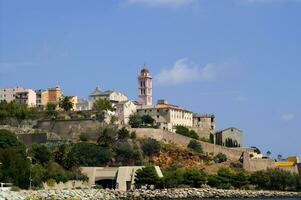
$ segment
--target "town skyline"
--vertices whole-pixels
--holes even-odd
[[[300,3],[293,1],[262,2],[258,1],[243,3],[234,0],[229,2],[192,1],[171,5],[167,3],[154,5],[140,1],[92,2],[82,7],[74,2],[72,9],[68,11],[68,1],[60,4],[45,2],[46,5],[31,0],[32,4],[21,3],[17,1],[1,1],[0,56],[0,87],[12,87],[17,85],[29,88],[41,89],[60,85],[66,95],[76,95],[80,97],[88,97],[98,84],[104,90],[117,90],[126,94],[130,99],[137,100],[137,75],[145,63],[154,77],[153,97],[155,102],[159,99],[167,99],[170,103],[179,105],[199,113],[214,113],[218,119],[218,129],[233,126],[243,129],[245,145],[257,146],[265,152],[270,150],[276,158],[279,153],[284,156],[295,155],[301,156],[300,147],[300,99],[300,62],[298,52],[300,52],[300,28],[298,24]],[[142,21],[138,20],[140,15],[146,18]],[[18,9],[15,16],[9,15]],[[285,142],[283,138],[292,139]],[[56,9],[59,4],[60,9]]]

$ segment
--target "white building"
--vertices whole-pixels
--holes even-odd
[[[3,101],[4,100],[8,102],[8,103],[15,100],[16,94],[18,92],[24,92],[26,89],[16,86],[18,87],[10,88],[0,88],[0,101]]]
[[[128,100],[129,101],[122,101],[116,104],[115,107],[116,111],[115,111],[117,116],[118,116],[120,123],[124,125],[128,125],[129,121],[129,119],[130,115],[136,112],[137,110],[136,106],[132,101]]]
[[[31,89],[25,89],[25,91],[19,92],[18,92],[15,94],[16,102],[20,104],[25,104],[29,106],[27,107],[35,107],[37,102],[36,99],[36,92]]]
[[[150,115],[163,130],[166,130],[174,132],[176,126],[180,125],[188,127],[192,127],[193,123],[193,115],[192,111],[183,108],[179,106],[168,104],[169,103],[165,100],[159,100],[155,106],[142,106],[137,108],[137,113],[141,116],[146,115]]]
[[[109,90],[105,91],[100,90],[100,88],[98,87],[96,87],[95,91],[92,92],[89,96],[89,104],[90,110],[93,106],[94,102],[98,99],[105,99],[111,101],[112,104],[114,105],[119,102],[123,101],[127,101],[128,99],[129,98],[122,93],[117,91],[113,91]]]
[[[76,104],[76,110],[79,111],[84,111],[89,110],[89,102],[88,100],[79,98],[77,103]]]

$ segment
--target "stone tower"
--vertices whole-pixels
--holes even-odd
[[[152,105],[152,77],[148,69],[147,69],[145,65],[144,67],[141,71],[139,76],[138,77],[138,89],[139,103],[144,106],[146,105],[148,106]]]

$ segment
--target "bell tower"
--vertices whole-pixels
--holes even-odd
[[[151,106],[152,104],[152,77],[149,71],[144,64],[144,68],[141,71],[139,76],[138,77],[138,89],[139,103],[143,106]]]

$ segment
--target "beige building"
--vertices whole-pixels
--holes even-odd
[[[4,101],[4,100],[8,102],[8,103],[15,100],[16,94],[18,92],[25,92],[26,90],[25,88],[21,87],[16,87],[12,88],[0,88],[0,101]]]
[[[234,127],[231,127],[215,133],[216,144],[229,147],[242,147],[243,145],[243,135],[242,131]]]
[[[106,91],[99,90],[101,89],[99,87],[95,87],[97,88],[89,95],[90,109],[93,107],[94,102],[98,99],[105,99],[111,101],[113,105],[114,105],[119,102],[123,101],[127,101],[128,99],[128,97],[124,95],[124,94],[120,92],[108,90]]]
[[[48,101],[48,90],[38,90],[34,91],[36,92],[36,103],[37,107],[45,107],[47,105]]]
[[[77,103],[76,106],[76,110],[79,111],[84,111],[89,110],[89,102],[88,100],[79,98]]]
[[[138,107],[137,112],[140,116],[146,115],[150,115],[163,130],[167,130],[170,131],[175,132],[175,127],[178,125],[186,126],[187,127],[191,127],[193,124],[193,113],[190,111],[178,106],[169,104],[166,100],[159,100],[155,106],[144,106]]]
[[[35,107],[36,105],[36,92],[31,89],[25,89],[25,91],[19,92],[18,91],[15,95],[16,102],[20,104],[25,104],[29,106],[27,107]]]
[[[124,125],[128,125],[129,121],[129,119],[130,115],[131,115],[137,111],[136,105],[131,101],[129,100],[127,101],[122,101],[116,104],[115,107],[116,111],[115,112],[118,118],[119,118],[120,124]]]

